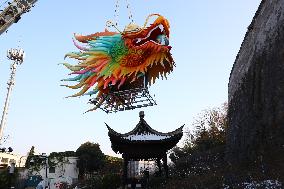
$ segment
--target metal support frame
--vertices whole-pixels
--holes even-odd
[[[111,113],[120,111],[131,110],[144,107],[157,105],[155,100],[152,97],[149,92],[147,87],[143,86],[143,87],[136,88],[117,91],[114,91],[107,94],[102,97],[103,99],[103,103],[99,104],[100,99],[96,98],[91,99],[90,98],[89,103],[96,105],[94,106],[99,106],[99,108],[107,113]],[[116,102],[121,102],[119,103]]]

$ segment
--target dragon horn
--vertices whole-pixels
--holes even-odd
[[[87,47],[83,47],[78,44],[74,39],[75,38],[72,39],[75,46],[79,49],[85,51],[89,50],[88,49]]]
[[[82,67],[80,66],[74,66],[70,64],[66,63],[60,63],[57,65],[63,65],[67,68],[72,71],[78,71],[82,69]]]

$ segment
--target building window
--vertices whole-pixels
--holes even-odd
[[[55,167],[49,167],[49,173],[55,173]]]

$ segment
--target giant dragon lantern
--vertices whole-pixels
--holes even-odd
[[[84,36],[75,34],[74,44],[81,51],[68,53],[65,57],[76,59],[78,63],[74,65],[63,63],[71,71],[70,75],[76,76],[62,81],[73,81],[78,82],[74,85],[63,85],[73,89],[78,89],[79,91],[70,97],[78,97],[84,95],[95,95],[97,96],[89,101],[96,106],[88,111],[92,111],[104,105],[118,111],[121,106],[126,105],[130,109],[134,109],[132,105],[135,101],[134,99],[139,95],[139,91],[133,90],[144,88],[154,83],[157,78],[164,78],[173,70],[174,62],[170,52],[171,48],[169,45],[169,23],[167,19],[158,14],[150,14],[147,18],[143,27],[140,27],[132,23],[127,26],[123,32],[111,32],[107,30],[93,34]],[[156,20],[148,26],[146,26],[149,18],[153,16],[157,16]],[[122,91],[129,91],[123,95],[118,95]],[[135,107],[143,107],[143,105],[139,105]],[[146,93],[142,91],[142,95]]]

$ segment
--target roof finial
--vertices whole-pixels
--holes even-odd
[[[144,112],[145,111],[140,111],[139,114],[140,119],[143,119],[145,115]]]

